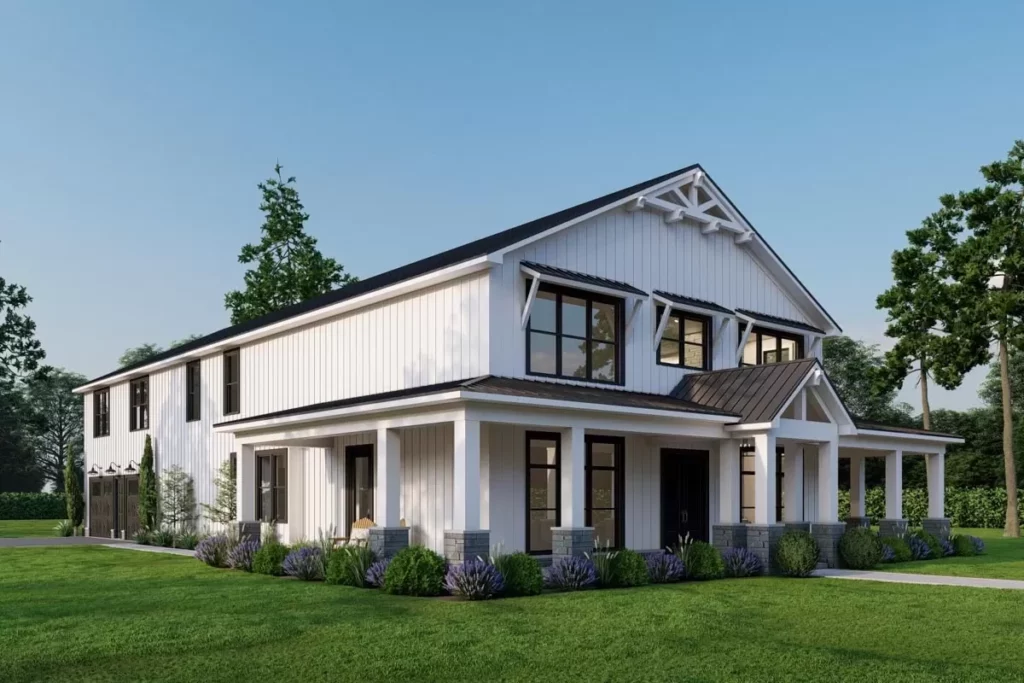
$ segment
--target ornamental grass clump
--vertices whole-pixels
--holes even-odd
[[[725,576],[731,578],[743,578],[761,575],[763,568],[760,558],[748,549],[730,547],[721,552]]]
[[[199,542],[195,548],[194,555],[197,559],[212,567],[226,567],[228,562],[229,548],[227,536],[218,535],[206,538]]]
[[[294,577],[306,581],[320,581],[324,579],[323,554],[321,548],[314,546],[303,546],[293,550],[287,555],[282,563],[282,570],[285,575]]]
[[[483,600],[495,597],[503,591],[504,587],[503,579],[499,571],[492,565],[478,559],[452,565],[448,568],[445,578],[444,587],[452,595],[462,597],[469,600]]]
[[[784,533],[778,542],[775,553],[775,562],[782,574],[788,576],[802,578],[809,577],[816,568],[820,557],[819,547],[813,538],[807,531],[792,530]]]
[[[364,585],[368,587],[383,588],[386,574],[391,558],[386,557],[382,559],[374,561],[368,568],[365,574],[364,581]]]
[[[646,554],[645,558],[650,582],[656,584],[680,582],[685,576],[685,568],[682,561],[674,554],[662,551],[654,551]]]
[[[134,542],[140,545],[151,545],[152,541],[150,532],[149,532],[144,529],[139,529],[141,530],[137,531],[133,538]]]
[[[252,572],[254,559],[261,546],[260,541],[255,539],[247,539],[239,542],[231,549],[228,559],[228,566],[234,569],[248,572]]]
[[[872,530],[862,527],[854,527],[846,530],[840,539],[838,548],[840,556],[845,566],[850,569],[861,570],[871,569],[883,561],[883,547],[876,534]]]
[[[632,550],[624,549],[616,553],[612,561],[612,581],[611,585],[621,587],[629,587],[645,585],[650,582],[647,561],[642,555]]]
[[[70,537],[75,535],[75,527],[72,521],[65,519],[58,521],[54,528],[55,535],[59,537]]]
[[[597,584],[597,573],[591,560],[584,556],[569,556],[556,561],[545,571],[545,585],[552,589],[562,591],[576,591],[592,587]]]
[[[194,550],[200,541],[200,536],[195,532],[190,531],[182,534],[175,539],[174,543],[175,547],[181,549]]]
[[[539,563],[534,557],[522,552],[503,554],[498,550],[491,554],[491,564],[501,573],[504,583],[504,595],[509,597],[537,595],[541,593],[544,583],[544,576]]]
[[[383,587],[386,593],[419,596],[433,596],[442,594],[446,568],[445,559],[428,548],[413,544],[401,550],[392,559],[386,570]]]
[[[357,587],[365,587],[367,574],[376,559],[372,550],[367,545],[354,545],[340,548],[333,551],[327,564],[326,577],[327,583]]]
[[[171,530],[164,528],[152,532],[150,536],[152,545],[157,546],[170,548],[173,547],[175,538],[173,533]]]
[[[584,553],[584,555],[591,563],[594,569],[597,580],[597,585],[604,587],[610,587],[615,585],[614,568],[614,563],[618,553],[613,551],[605,550],[596,551],[592,553]]]

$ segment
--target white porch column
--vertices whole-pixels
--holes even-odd
[[[287,481],[286,485],[287,495],[288,534],[289,542],[294,542],[307,536],[305,525],[304,467],[306,454],[306,448],[290,447],[287,450]],[[309,536],[313,538],[318,530],[311,530]]]
[[[783,459],[784,489],[784,502],[783,517],[785,522],[804,522],[804,456],[802,444],[787,444]]]
[[[729,439],[720,442],[718,459],[719,463],[719,524],[738,524],[740,520],[740,462],[739,441]]]
[[[379,527],[392,528],[400,526],[400,507],[401,485],[400,467],[401,457],[401,440],[398,430],[385,428],[377,429],[375,493],[375,522]]]
[[[927,480],[928,488],[928,519],[944,519],[944,493],[945,489],[944,474],[944,452],[926,455]]]
[[[902,490],[903,472],[902,461],[903,453],[900,449],[888,453],[885,457],[885,519],[898,520],[903,519]]]
[[[481,487],[480,470],[481,428],[478,420],[454,420],[453,506],[453,529],[460,531],[475,531],[480,529],[480,491]]]
[[[256,521],[256,462],[254,446],[250,445],[242,445],[237,453],[236,470],[236,489],[237,503],[236,516],[238,521]]]
[[[817,523],[822,524],[837,523],[838,519],[838,441],[827,441],[818,445],[818,516]]]
[[[776,440],[774,434],[755,434],[753,438],[755,451],[755,493],[754,500],[755,506],[754,523],[758,525],[776,524],[776,483],[777,469]]]
[[[866,493],[865,464],[865,456],[855,455],[850,457],[850,518],[866,517],[866,502],[865,497]]]
[[[585,494],[585,436],[583,427],[575,426],[561,431],[561,513],[560,526],[566,528],[585,526],[584,498]]]

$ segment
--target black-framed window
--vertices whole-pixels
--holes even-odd
[[[131,431],[148,429],[149,425],[149,380],[148,376],[132,380],[129,385],[130,399],[130,413],[129,426]]]
[[[186,364],[185,369],[186,391],[186,421],[195,421],[200,419],[201,415],[200,401],[201,397],[201,367],[199,359]]]
[[[375,515],[374,510],[374,446],[370,444],[346,446],[346,495],[348,522],[350,528],[355,521],[365,518],[373,520]]]
[[[700,370],[711,370],[711,318],[685,311],[672,310],[658,347],[658,364]],[[655,324],[659,325],[664,312],[664,307],[658,307]]]
[[[287,452],[282,453],[257,453],[256,459],[257,463],[256,482],[257,487],[256,506],[256,516],[259,521],[268,522],[287,523],[288,519],[287,512]]]
[[[93,437],[99,437],[109,436],[110,432],[109,399],[110,395],[109,388],[103,388],[93,392],[92,398],[93,420]]]
[[[753,327],[745,343],[740,365],[744,366],[768,364],[804,358],[804,339],[802,335],[787,333],[760,327]]]
[[[527,493],[526,547],[528,552],[534,554],[547,554],[553,551],[552,528],[560,525],[560,508],[561,504],[560,483],[561,437],[558,433],[535,432],[526,432]]]
[[[559,377],[614,384],[624,383],[623,360],[624,331],[622,300],[573,289],[541,284],[532,305],[527,334],[527,373],[533,375]]]
[[[240,412],[240,348],[223,352],[223,386],[224,390],[223,403],[223,411],[224,415],[236,414]]]
[[[586,436],[585,494],[585,510],[586,526],[593,527],[595,547],[624,548],[624,440],[620,437]]]
[[[755,449],[751,444],[740,448],[741,465],[740,484],[740,520],[744,523],[755,523]],[[784,447],[776,447],[776,523],[784,520]]]

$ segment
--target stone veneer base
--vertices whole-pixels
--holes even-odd
[[[553,527],[552,532],[552,560],[556,561],[567,556],[577,556],[592,552],[594,548],[594,529],[590,527]]]
[[[847,523],[812,523],[811,528],[811,534],[818,545],[820,554],[819,561],[824,562],[828,568],[838,568],[840,564],[838,547],[840,539],[847,529]]]
[[[368,545],[375,555],[380,558],[393,556],[403,549],[409,546],[409,527],[369,527],[368,532]]]
[[[947,540],[951,532],[951,523],[949,519],[945,518],[924,518],[921,523],[922,529],[926,532],[935,536],[941,540]]]
[[[846,519],[846,526],[849,528],[857,528],[861,527],[868,528],[870,527],[870,517],[855,516],[851,516]]]
[[[444,555],[450,564],[459,564],[479,558],[486,562],[489,556],[489,530],[466,530],[462,531],[444,531]]]
[[[899,536],[907,532],[908,524],[906,520],[902,519],[881,519],[879,522],[879,537],[892,537]]]
[[[760,559],[765,573],[772,573],[774,563],[774,550],[779,540],[786,531],[785,525],[781,524],[760,525],[754,524],[747,525],[746,548]]]
[[[724,551],[727,548],[746,548],[747,540],[747,524],[735,523],[733,524],[717,524],[712,526],[712,545],[720,551]]]

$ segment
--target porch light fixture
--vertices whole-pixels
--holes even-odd
[[[91,476],[96,476],[102,474],[96,468],[94,464],[87,473]]]
[[[117,467],[112,461],[105,471],[106,474],[112,475],[117,474],[117,470],[114,468]]]
[[[137,471],[136,467],[134,466],[138,464],[135,460],[131,460],[125,468],[125,472],[129,473],[133,473]]]

